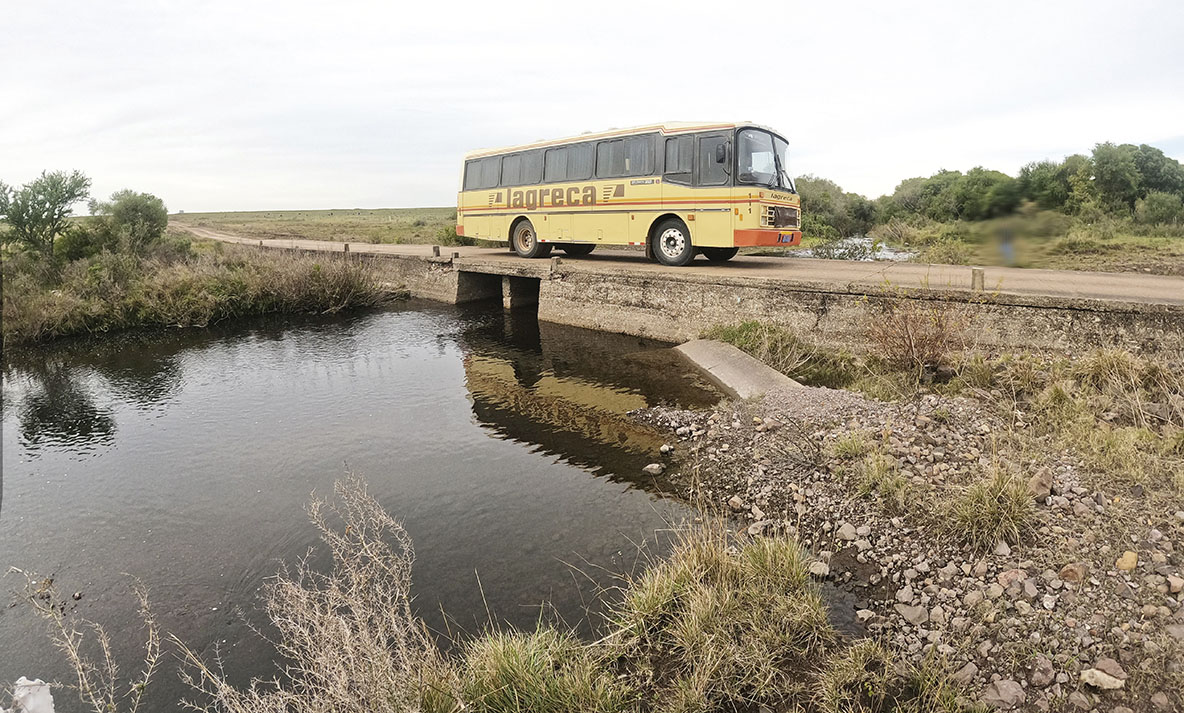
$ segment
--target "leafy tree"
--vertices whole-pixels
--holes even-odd
[[[1167,156],[1159,149],[1145,144],[1135,147],[1133,159],[1140,178],[1140,197],[1144,197],[1153,192],[1184,194],[1184,167],[1177,161]]]
[[[1140,183],[1140,175],[1135,160],[1135,147],[1129,144],[1117,145],[1108,142],[1095,145],[1093,153],[1094,184],[1103,207],[1113,211],[1130,211],[1139,195]]]
[[[15,189],[0,181],[0,218],[9,225],[8,238],[46,256],[52,255],[55,240],[66,231],[73,204],[86,198],[91,184],[90,179],[80,172],[76,171],[69,173],[59,171],[55,172],[44,172],[37,178],[19,189]]]
[[[1138,222],[1149,224],[1171,224],[1184,219],[1184,200],[1181,195],[1158,191],[1153,191],[1148,193],[1146,197],[1136,202],[1135,217]]]
[[[154,195],[124,189],[113,194],[108,202],[90,201],[91,214],[99,217],[96,227],[104,233],[105,242],[110,246],[134,252],[141,250],[160,240],[168,224],[168,213],[163,201]]]
[[[874,223],[876,211],[875,203],[858,194],[844,192],[842,188],[830,180],[807,175],[798,178],[795,182],[800,196],[803,214],[803,232],[813,237],[832,239],[865,233]]]
[[[1067,176],[1062,169],[1063,163],[1045,160],[1027,164],[1022,167],[1018,180],[1020,196],[1036,203],[1041,209],[1050,210],[1062,207],[1068,199],[1070,187]]]

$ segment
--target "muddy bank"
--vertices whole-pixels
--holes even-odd
[[[1001,709],[1173,711],[1184,707],[1184,620],[1180,544],[1184,539],[1184,509],[1177,492],[1100,477],[1072,453],[1033,433],[1030,416],[1018,410],[1010,416],[977,400],[926,395],[909,404],[884,403],[839,390],[806,388],[772,393],[759,402],[732,402],[710,412],[651,409],[638,416],[668,430],[673,446],[668,474],[682,495],[731,512],[747,521],[749,534],[791,533],[819,556],[810,573],[848,594],[856,617],[866,632],[912,662],[937,656],[971,694]],[[982,527],[1014,520],[1017,532]],[[995,516],[994,510],[1011,504],[1020,514]],[[1002,482],[1007,492],[991,493],[989,485]]]

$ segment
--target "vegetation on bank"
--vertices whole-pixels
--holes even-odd
[[[961,264],[1013,264],[1018,266],[1184,273],[1184,166],[1153,146],[1104,143],[1096,145],[1090,155],[1072,155],[1060,161],[1042,161],[1025,164],[1017,178],[978,166],[966,172],[943,170],[931,176],[904,179],[891,194],[873,200],[845,191],[832,181],[812,176],[801,176],[796,183],[802,198],[804,236],[826,245],[851,236],[864,235],[882,243],[911,249],[920,261]]]
[[[211,713],[263,713],[267,711],[554,713],[682,712],[720,710],[806,710],[826,713],[971,710],[934,658],[908,664],[874,641],[845,642],[831,627],[820,591],[808,572],[810,559],[794,540],[778,537],[738,538],[716,524],[684,530],[670,555],[622,583],[622,596],[610,615],[607,635],[592,643],[581,641],[567,629],[541,623],[534,631],[492,631],[461,643],[446,655],[412,611],[410,593],[413,552],[409,535],[366,491],[363,483],[352,476],[336,485],[334,501],[313,500],[309,513],[333,559],[329,572],[311,570],[307,560],[269,580],[263,591],[263,607],[280,634],[276,644],[286,663],[278,680],[239,687],[212,661],[171,636],[167,640],[183,660],[183,677],[196,690],[190,708]],[[53,624],[54,638],[73,642],[71,661],[84,672],[77,687],[87,708],[104,713],[132,707],[156,668],[130,682],[95,675],[94,671],[135,670],[133,666],[111,669],[108,651],[79,646],[91,624],[62,614],[53,585],[28,574],[27,600]],[[145,602],[147,641],[159,642],[160,635]],[[159,647],[148,646],[149,662],[159,658]]]
[[[436,244],[444,246],[471,245],[476,241],[456,235],[457,214],[454,207],[435,208],[383,209],[344,209],[305,211],[263,211],[178,214],[172,217],[176,223],[260,239],[306,239],[395,244]]]
[[[234,317],[272,313],[331,312],[380,304],[393,296],[368,264],[358,261],[261,251],[216,243],[193,243],[180,231],[168,231],[168,215],[162,200],[149,194],[119,191],[107,202],[90,201],[90,217],[70,220],[70,206],[85,197],[90,182],[81,174],[47,173],[17,191],[0,183],[0,209],[7,225],[2,231],[2,337],[5,344],[39,341],[69,335],[105,332],[140,326],[175,327],[203,326]]]

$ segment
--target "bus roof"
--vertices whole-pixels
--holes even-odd
[[[664,123],[586,133],[580,135],[551,140],[538,141],[525,144],[496,148],[475,150],[465,154],[465,160],[486,156],[491,156],[550,146],[651,132],[659,132],[665,135],[721,129],[734,129],[742,127],[762,128],[775,133],[779,133],[770,128],[750,122],[668,122]]]

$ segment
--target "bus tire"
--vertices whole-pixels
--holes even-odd
[[[590,254],[595,247],[595,245],[587,244],[571,244],[559,246],[565,253],[566,255],[573,256],[582,256]]]
[[[677,218],[667,218],[657,225],[651,239],[653,255],[659,263],[669,266],[684,266],[690,263],[694,258],[696,251],[691,241],[690,233],[683,221]]]
[[[532,223],[528,219],[524,219],[515,224],[511,236],[511,247],[518,256],[525,258],[532,258],[545,257],[550,254],[552,246],[540,243]]]
[[[722,247],[704,247],[699,249],[710,262],[725,262],[735,256],[738,252],[738,247],[732,247],[728,248]]]

